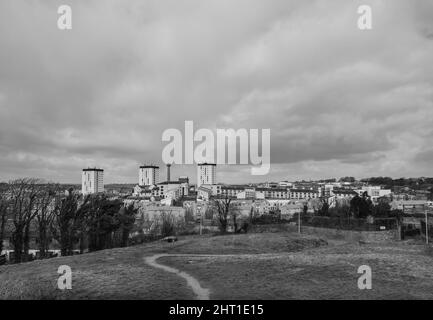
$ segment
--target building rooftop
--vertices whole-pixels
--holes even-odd
[[[280,188],[282,187],[276,188],[270,188],[262,187],[258,187],[254,189],[257,191],[261,191],[278,192],[287,192],[287,188]]]
[[[140,166],[140,169],[146,168],[150,168],[159,169],[159,166],[151,165],[142,165],[144,166]]]
[[[102,172],[105,170],[98,168],[86,168],[88,169],[83,169],[84,172],[89,171],[97,171]]]
[[[163,185],[176,184],[180,184],[183,182],[177,181],[163,181],[165,182],[161,182],[156,185]]]
[[[308,193],[318,193],[318,190],[316,189],[290,189],[290,192]]]
[[[334,189],[331,191],[335,194],[359,194],[355,191],[350,189]]]
[[[246,185],[221,185],[221,189],[233,189],[242,190],[250,187]]]

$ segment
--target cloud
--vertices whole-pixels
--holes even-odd
[[[429,164],[419,161],[429,147],[432,135],[431,122],[433,115],[433,54],[432,29],[433,4],[429,1],[370,1],[373,9],[373,30],[361,32],[356,26],[358,1],[289,1],[285,0],[199,1],[72,1],[73,27],[72,31],[59,31],[56,26],[60,1],[5,1],[0,5],[0,180],[27,175],[65,182],[80,182],[80,169],[90,165],[105,167],[107,181],[136,181],[138,165],[145,162],[161,163],[161,133],[168,128],[183,128],[185,120],[193,120],[196,128],[271,128],[271,174],[266,177],[253,177],[242,167],[220,167],[217,178],[228,182],[301,178],[319,178],[329,175],[429,175]],[[186,166],[174,169],[179,176],[185,173],[194,178],[195,168]]]

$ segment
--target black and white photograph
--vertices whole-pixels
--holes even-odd
[[[246,316],[258,319],[271,311],[265,301],[312,300],[433,300],[433,0],[0,0],[0,300],[143,300],[167,303],[159,316],[164,319]]]

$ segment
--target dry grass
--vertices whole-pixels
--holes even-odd
[[[314,236],[302,235],[300,236],[295,233],[256,233],[218,236],[197,237],[187,238],[165,252],[170,253],[213,254],[242,254],[291,252],[327,245],[327,242]]]
[[[211,288],[211,299],[218,299],[433,299],[433,272],[432,259],[426,254],[422,246],[412,246],[390,245],[385,246],[371,245],[362,246],[351,244],[344,244],[338,246],[322,247],[294,253],[282,254],[271,257],[201,257],[193,258],[163,257],[160,262],[176,268],[181,268],[199,279],[203,287]],[[359,290],[357,284],[358,277],[357,270],[360,265],[368,265],[372,268],[373,278],[373,290]]]
[[[390,299],[433,298],[433,268],[431,252],[427,252],[424,246],[396,244],[392,245],[358,245],[332,241],[328,247],[324,241],[313,237],[281,232],[222,236],[185,237],[173,244],[161,242],[121,249],[107,250],[79,256],[57,258],[48,260],[0,267],[0,299],[194,299],[193,294],[183,279],[171,274],[146,266],[143,257],[159,253],[220,254],[252,254],[244,257],[161,257],[160,262],[187,272],[198,279],[203,287],[211,289],[211,299]],[[362,264],[369,264],[373,270],[373,289],[360,291],[357,287],[357,267]],[[57,270],[60,265],[69,265],[73,272],[73,290],[59,291],[56,286],[58,277]],[[259,253],[274,253],[273,257],[253,256]]]
[[[0,299],[168,299],[193,298],[193,294],[185,286],[182,280],[174,275],[163,273],[148,266],[143,263],[143,254],[139,252],[138,248],[121,250],[117,249],[71,257],[66,257],[34,262],[18,265],[11,265],[0,268]],[[57,280],[59,276],[56,271],[60,265],[69,265],[72,270],[72,290],[60,291],[57,287]]]

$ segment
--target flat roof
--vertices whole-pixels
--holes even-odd
[[[104,170],[103,169],[95,168],[86,168],[88,169],[83,169],[83,171],[96,171],[103,172]]]
[[[158,185],[163,185],[176,184],[180,184],[183,182],[175,181],[166,181],[162,182],[156,184]]]
[[[295,192],[302,193],[300,192],[307,193],[318,193],[318,190],[312,189],[314,190],[308,189],[290,189],[290,192]]]
[[[230,189],[235,190],[233,189],[239,190],[243,190],[247,188],[248,188],[248,186],[238,185],[223,185],[222,184],[221,189]]]
[[[289,190],[286,188],[270,188],[260,187],[256,187],[258,188],[254,188],[258,191],[262,191],[275,192],[273,191],[280,192],[286,192]]]
[[[139,169],[146,168],[152,168],[159,169],[159,166],[149,165],[144,165],[139,167],[141,168]]]
[[[216,164],[214,163],[198,163],[198,166],[216,166]]]
[[[352,190],[339,189],[335,189],[331,191],[335,194],[359,194],[356,191]]]

